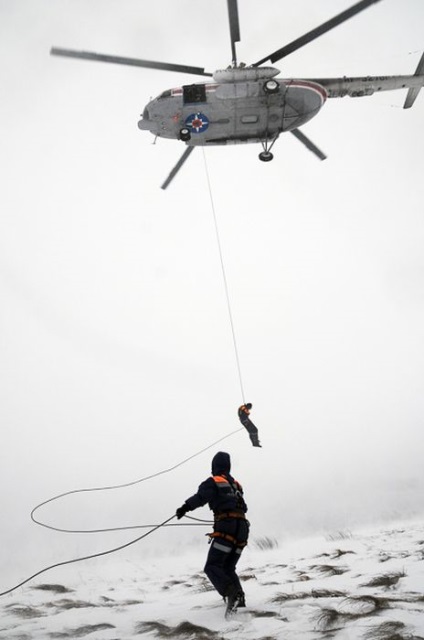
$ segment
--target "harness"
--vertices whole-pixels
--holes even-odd
[[[243,542],[239,542],[236,537],[232,536],[229,534],[227,534],[219,532],[212,532],[212,533],[205,534],[210,538],[209,543],[211,543],[214,538],[222,538],[228,541],[238,548],[243,548],[247,545],[247,541]]]
[[[239,482],[234,479],[234,483],[229,481],[226,476],[222,475],[211,476],[214,481],[218,491],[224,494],[230,494],[236,497],[236,502],[236,516],[230,516],[233,517],[244,517],[245,505],[243,497],[243,491],[241,486]],[[221,516],[219,513],[214,516]]]
[[[236,512],[227,512],[225,513],[221,513],[217,514],[216,513],[214,518],[215,522],[218,522],[225,519],[230,518],[246,519],[244,513]]]
[[[237,481],[231,482],[223,475],[212,476],[218,490],[233,494],[236,498],[236,507],[237,511],[231,511],[214,513],[214,522],[216,523],[229,518],[230,519],[246,520],[244,510],[245,504],[242,495],[242,487]],[[240,549],[246,546],[248,542],[239,542],[236,537],[229,534],[217,531],[206,534],[209,538],[209,543],[215,538],[224,539]]]

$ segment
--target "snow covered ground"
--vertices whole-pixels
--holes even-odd
[[[295,541],[253,540],[241,558],[239,571],[246,594],[247,607],[238,611],[231,620],[225,620],[223,602],[209,584],[202,571],[207,548],[160,557],[153,557],[135,562],[119,555],[57,569],[29,583],[0,600],[0,640],[42,640],[88,638],[92,640],[118,640],[168,638],[204,640],[316,640],[323,639],[348,640],[424,640],[424,524],[420,522],[405,522],[380,529],[338,532],[330,535]]]

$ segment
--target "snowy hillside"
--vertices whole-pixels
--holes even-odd
[[[200,640],[317,640],[321,639],[352,640],[424,640],[424,525],[420,523],[405,523],[379,530],[336,533],[330,536],[291,542],[281,541],[266,550],[266,540],[253,541],[242,557],[239,570],[246,594],[247,608],[239,610],[231,620],[225,620],[223,602],[206,580],[202,570],[207,548],[178,556],[153,558],[135,563],[118,555],[99,562],[87,562],[45,574],[43,582],[34,581],[0,600],[0,640],[42,640],[88,638],[92,640],[118,640],[168,638]]]

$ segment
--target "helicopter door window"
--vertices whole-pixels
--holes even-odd
[[[195,84],[183,86],[183,98],[184,104],[202,103],[206,102],[206,90],[204,84]]]

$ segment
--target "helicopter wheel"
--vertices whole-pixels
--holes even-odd
[[[273,79],[269,79],[271,80],[268,80],[264,83],[263,88],[265,93],[270,94],[277,93],[279,90],[279,82]]]
[[[191,139],[191,134],[190,129],[186,128],[188,127],[184,127],[180,129],[179,134],[179,139],[183,141],[187,141]]]
[[[271,152],[267,151],[263,151],[258,156],[260,160],[264,162],[268,162],[272,160],[274,156],[273,155]]]

